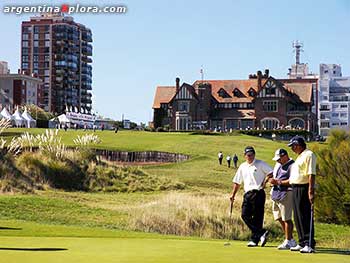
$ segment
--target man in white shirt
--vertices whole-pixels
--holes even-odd
[[[263,161],[255,159],[255,151],[253,147],[247,146],[244,151],[245,162],[240,165],[233,179],[233,189],[230,198],[231,202],[234,202],[236,194],[243,182],[244,186],[244,192],[245,192],[242,204],[242,211],[241,216],[246,225],[248,226],[252,233],[248,246],[249,247],[254,247],[258,245],[259,241],[261,242],[261,246],[266,246],[268,231],[263,228],[264,210],[265,201],[266,197],[264,189],[267,178],[272,176],[272,168]]]
[[[315,248],[314,231],[313,220],[311,216],[313,209],[315,184],[316,164],[316,157],[313,152],[306,148],[305,140],[299,136],[294,136],[288,145],[298,156],[291,168],[289,181],[292,186],[293,192],[293,202],[294,222],[298,233],[299,243],[297,246],[291,248],[292,251],[299,251],[303,253],[313,253]]]

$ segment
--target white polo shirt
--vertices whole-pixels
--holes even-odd
[[[302,153],[298,155],[297,160],[296,158],[295,163],[292,164],[290,174],[290,178],[289,180],[290,184],[308,184],[309,182],[309,175],[314,174],[312,175],[316,175],[316,156],[313,152],[308,149],[305,149]]]
[[[250,165],[246,162],[242,163],[239,167],[234,177],[233,178],[233,183],[242,184],[243,181],[244,187],[244,191],[247,192],[251,190],[258,190],[262,189],[262,185],[267,175],[273,172],[273,170],[268,164],[263,161],[255,159]]]

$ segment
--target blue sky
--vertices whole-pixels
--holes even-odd
[[[149,122],[152,118],[152,106],[156,85],[175,85],[175,77],[180,77],[181,82],[191,83],[200,78],[200,69],[203,64],[205,79],[246,79],[250,73],[269,68],[271,75],[277,78],[285,78],[289,67],[295,60],[291,45],[294,39],[304,43],[304,51],[301,56],[301,61],[309,64],[310,71],[317,73],[320,63],[341,63],[344,76],[350,76],[350,1],[345,0],[325,1],[327,0],[307,1],[267,0],[263,1],[237,0],[225,1],[185,0],[141,1],[132,0],[116,1],[91,1],[87,0],[75,1],[5,1],[0,2],[1,9],[6,4],[28,5],[33,4],[59,5],[64,3],[85,5],[92,4],[101,6],[125,4],[129,12],[123,15],[109,14],[88,14],[72,15],[76,21],[85,24],[93,31],[93,108],[104,116],[120,120],[123,116],[136,122]],[[0,60],[8,61],[11,70],[15,72],[19,68],[20,54],[20,22],[28,19],[31,15],[4,14],[1,10],[0,17]]]

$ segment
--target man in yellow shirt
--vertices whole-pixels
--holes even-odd
[[[311,217],[311,213],[313,209],[314,199],[314,192],[316,168],[316,157],[313,152],[306,148],[306,144],[304,138],[300,136],[294,136],[288,145],[298,156],[291,168],[289,182],[292,186],[293,196],[293,203],[294,221],[297,231],[299,239],[299,244],[296,246],[291,248],[291,251],[299,251],[302,253],[313,253],[315,248],[314,231],[313,220]]]

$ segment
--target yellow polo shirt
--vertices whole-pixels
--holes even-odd
[[[316,175],[316,156],[313,152],[308,149],[305,149],[297,158],[294,163],[291,167],[290,176],[289,180],[290,184],[308,184],[309,182],[309,176],[313,174],[314,175]]]

